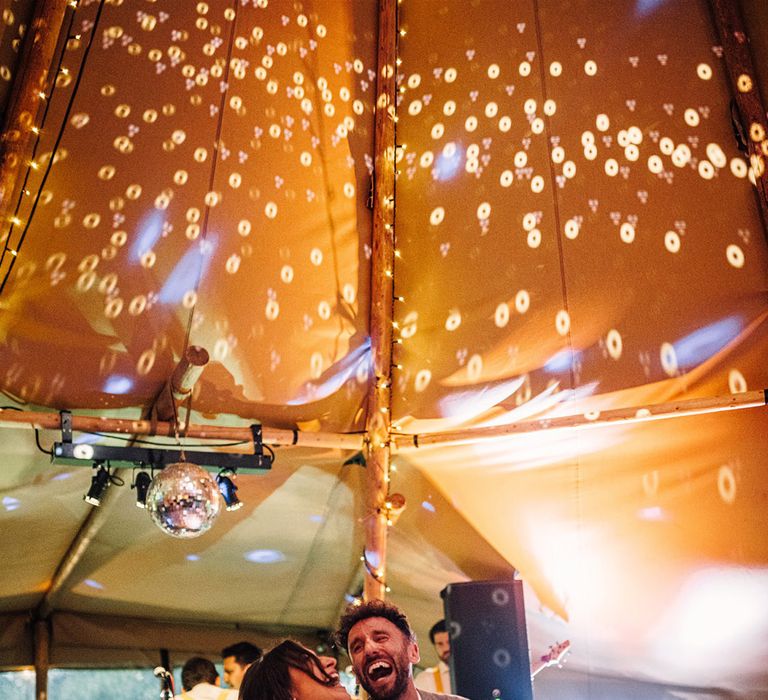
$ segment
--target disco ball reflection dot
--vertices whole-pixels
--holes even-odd
[[[202,535],[212,526],[220,511],[221,504],[219,490],[214,478],[205,470],[199,466],[188,462],[180,462],[166,466],[153,480],[146,498],[146,506],[152,520],[165,533],[177,538],[192,538]]]

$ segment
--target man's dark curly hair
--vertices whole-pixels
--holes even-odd
[[[337,645],[346,650],[348,643],[348,639],[351,628],[360,621],[370,618],[379,617],[386,619],[396,626],[409,640],[414,641],[415,637],[404,613],[394,605],[380,600],[372,600],[359,605],[349,605],[342,616],[335,637]]]
[[[434,624],[431,628],[429,632],[430,640],[434,646],[435,640],[435,635],[438,633],[444,633],[448,632],[445,619],[441,619]]]

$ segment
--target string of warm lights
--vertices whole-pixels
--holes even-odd
[[[27,129],[34,137],[31,155],[29,159],[20,191],[13,214],[8,219],[10,226],[5,238],[4,246],[0,256],[0,268],[8,254],[15,258],[18,254],[22,240],[15,247],[11,243],[11,237],[15,227],[21,227],[22,221],[20,214],[21,207],[25,197],[31,196],[31,192],[28,188],[29,180],[32,173],[39,170],[39,163],[36,158],[42,131],[50,108],[52,96],[56,86],[56,78],[59,74],[66,75],[70,72],[62,66],[64,55],[64,47],[58,57],[57,67],[54,73],[54,79],[49,87],[44,87],[35,94],[38,100],[43,103],[44,107],[38,123],[32,122]],[[71,32],[74,19],[74,12],[70,12],[68,32]],[[67,6],[72,7],[71,3]]]
[[[228,43],[224,74],[221,80],[225,88],[221,90],[217,116],[217,121],[214,139],[214,156],[211,160],[211,166],[208,183],[208,192],[213,193],[216,179],[217,165],[221,156],[219,150],[227,101],[229,97],[230,75],[232,68],[232,56],[236,38],[237,14],[239,4],[238,0],[233,0],[231,7],[231,29]],[[205,267],[203,256],[201,254],[194,289],[194,295],[195,303],[191,305],[185,334],[185,349],[189,344],[197,303],[199,290],[202,280]],[[201,224],[200,240],[203,245],[208,237],[208,224],[213,204],[206,195],[203,217]]]
[[[0,295],[3,292],[20,252],[50,173],[69,118],[92,44],[96,35],[96,31],[105,1],[100,1],[84,51],[65,112],[38,185],[25,222],[20,215],[22,207],[27,198],[33,195],[28,185],[32,174],[40,171],[42,165],[37,159],[37,151],[44,133],[45,124],[58,81],[63,77],[67,78],[71,77],[71,71],[63,65],[65,55],[71,40],[80,41],[81,35],[72,33],[79,0],[70,0],[67,10],[68,22],[66,33],[67,41],[62,42],[61,48],[50,85],[41,89],[37,95],[44,107],[37,123],[33,121],[29,127],[29,131],[34,137],[34,143],[13,215],[8,220],[10,224],[0,256],[0,271],[8,255],[9,263],[0,283]],[[14,246],[11,239],[15,228],[21,229],[18,239]]]
[[[392,122],[392,150],[387,153],[392,160],[393,178],[391,195],[386,199],[386,208],[388,219],[384,226],[386,234],[390,239],[392,254],[384,273],[390,281],[391,300],[390,304],[392,324],[389,377],[376,379],[378,388],[389,391],[389,402],[380,409],[389,418],[391,414],[391,390],[394,371],[402,370],[403,366],[395,356],[396,348],[404,343],[395,314],[396,302],[405,303],[404,297],[398,294],[395,288],[395,266],[402,258],[398,245],[396,229],[396,196],[400,162],[406,146],[398,142],[397,126],[399,121],[398,108],[406,87],[400,84],[404,78],[399,69],[402,64],[400,53],[400,40],[407,34],[406,29],[401,25],[400,6],[403,0],[397,0],[395,5],[394,66],[387,66],[392,72],[394,83],[394,95],[388,109]],[[405,498],[399,493],[392,493],[392,473],[397,471],[388,459],[384,480],[386,487],[385,501],[379,507],[377,516],[384,518],[388,529],[393,526],[405,506]],[[392,592],[390,586],[386,584],[385,566],[374,567],[368,560],[365,551],[361,559],[369,575],[381,585],[386,593]],[[387,424],[386,448],[389,449],[391,444],[392,425],[388,419]]]
[[[406,29],[400,25],[400,6],[403,0],[398,0],[396,14],[395,51],[395,80],[396,92],[392,110],[394,138],[394,170],[393,205],[392,221],[396,220],[395,196],[398,177],[400,173],[398,166],[406,149],[406,144],[398,143],[397,132],[397,124],[399,120],[398,109],[406,89],[405,85],[400,84],[404,77],[400,70],[403,62],[400,53],[400,40],[407,35]],[[396,302],[405,303],[405,298],[396,292],[394,282],[394,268],[398,261],[402,260],[402,255],[397,242],[396,227],[392,225],[391,230],[393,249],[392,272],[393,283],[392,288],[392,303],[393,311],[396,306]],[[394,358],[396,346],[403,345],[403,338],[400,333],[401,327],[397,320],[393,320],[393,344],[392,353]],[[393,361],[391,370],[403,370],[403,365],[398,361]]]

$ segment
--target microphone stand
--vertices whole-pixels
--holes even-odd
[[[161,683],[160,700],[173,700],[174,696],[173,677],[164,667],[157,667],[154,671],[155,676],[159,677]]]
[[[160,692],[160,700],[173,700],[174,694],[167,677],[162,678],[162,684],[163,686]]]

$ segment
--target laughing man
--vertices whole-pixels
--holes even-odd
[[[337,636],[339,643],[347,649],[357,678],[372,700],[467,700],[458,696],[416,690],[412,673],[412,665],[420,660],[418,646],[405,615],[395,606],[379,600],[373,600],[358,606],[350,606],[340,620]]]

